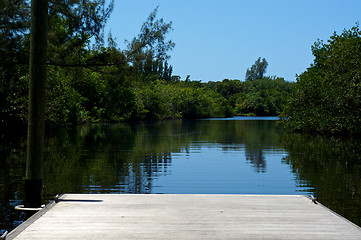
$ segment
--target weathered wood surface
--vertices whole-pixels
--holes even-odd
[[[16,230],[11,233],[9,239],[14,238],[18,240],[67,239],[314,239],[361,239],[361,231],[359,227],[351,223],[319,204],[315,204],[305,196],[265,195],[119,195],[67,194],[62,196],[61,201],[53,206],[39,217],[22,231]]]

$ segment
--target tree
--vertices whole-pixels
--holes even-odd
[[[105,4],[105,0],[72,0],[68,1],[58,0],[51,0],[49,3],[49,48],[48,62],[52,65],[77,65],[84,64],[83,59],[89,48],[90,40],[93,38],[99,47],[103,42],[103,29],[113,9],[114,0],[110,1],[108,5]]]
[[[352,135],[361,134],[361,33],[358,22],[357,25],[349,30],[345,30],[338,36],[335,32],[327,42],[317,41],[312,47],[312,52],[315,57],[314,62],[307,70],[298,77],[296,86],[291,99],[283,114],[285,118],[290,120],[285,121],[286,124],[296,130],[337,134],[350,134]]]
[[[284,106],[287,102],[287,100],[290,95],[293,83],[287,82],[282,78],[274,77],[263,77],[262,79],[258,79],[251,81],[244,82],[244,86],[247,91],[236,99],[236,113],[243,115],[248,115],[248,114],[260,116],[274,116],[278,115],[283,110]]]
[[[7,67],[19,62],[27,62],[29,59],[25,59],[28,53],[26,53],[26,56],[22,55],[26,52],[23,45],[24,45],[25,35],[29,34],[30,20],[30,8],[29,1],[7,0],[0,0],[0,51],[1,57],[0,62],[0,66],[6,65]]]
[[[27,85],[28,79],[23,76],[28,74],[28,68],[26,65],[18,63],[27,63],[29,59],[28,58],[28,38],[30,23],[30,6],[29,1],[9,0],[0,0],[0,85],[0,118],[1,124],[5,124],[13,122],[16,120],[23,120],[26,118],[27,108]]]
[[[47,65],[66,67],[76,67],[100,65],[106,65],[110,63],[104,63],[104,56],[113,61],[120,61],[124,64],[125,58],[121,56],[113,57],[117,54],[112,54],[112,57],[108,57],[110,51],[102,51],[102,57],[95,57],[94,54],[89,54],[91,50],[90,42],[92,38],[97,42],[96,48],[100,48],[103,40],[103,29],[108,18],[113,8],[113,0],[106,4],[104,0],[71,0],[67,1],[59,0],[50,0],[48,11],[49,15],[48,26],[48,48]],[[0,88],[0,121],[5,122],[12,122],[17,121],[26,122],[28,81],[29,79],[28,72],[30,39],[29,35],[30,31],[30,1],[26,0],[0,0]],[[63,83],[64,79],[69,79],[68,75],[73,74],[72,79],[81,78],[82,71],[78,69],[74,68],[61,76],[59,76],[59,71],[51,71],[55,76],[49,77],[60,79],[57,83],[60,87],[69,83]],[[47,85],[48,90],[59,86],[48,84]],[[69,87],[74,87],[71,83]]]
[[[167,23],[162,19],[156,19],[158,8],[157,6],[142,25],[141,30],[137,37],[134,37],[132,41],[128,43],[125,53],[129,62],[133,65],[133,73],[142,75],[146,77],[152,75],[162,78],[162,74],[168,81],[171,77],[170,75],[172,67],[168,67],[166,60],[170,58],[168,52],[174,48],[175,44],[170,40],[166,42],[166,35],[172,30],[172,22]]]
[[[48,63],[58,65],[65,65],[70,63],[77,64],[85,52],[85,47],[89,45],[91,39],[94,38],[96,43],[103,43],[103,29],[113,9],[114,0],[112,0],[106,5],[104,0],[71,0],[67,1],[59,0],[50,0],[48,11],[49,16],[48,39],[48,46],[49,50]],[[30,25],[30,8],[29,1],[25,0],[0,0],[0,52],[2,57],[0,60],[0,66],[5,66],[23,64],[28,64],[28,56]]]
[[[264,57],[261,61],[261,57],[259,57],[252,66],[251,69],[247,69],[246,74],[246,78],[245,76],[246,81],[252,81],[257,79],[261,79],[263,78],[268,66],[268,63],[266,59]]]

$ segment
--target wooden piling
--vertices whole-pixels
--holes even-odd
[[[45,92],[46,70],[47,27],[48,23],[47,17],[48,13],[48,0],[31,0],[31,21],[30,44],[29,75],[29,103],[28,126],[27,149],[26,179],[25,182],[25,207],[41,207],[43,165],[44,128],[45,110]]]

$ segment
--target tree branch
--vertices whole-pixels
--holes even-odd
[[[114,63],[100,63],[82,64],[72,64],[54,63],[46,63],[50,66],[70,67],[94,67],[111,66],[116,66],[121,65],[128,62],[125,61],[124,62]]]
[[[58,63],[48,62],[47,65],[50,66],[69,67],[93,67],[118,66],[127,63],[127,61],[122,61],[124,62],[112,63],[100,63],[82,64],[72,64]],[[27,65],[30,63],[26,62],[2,62],[4,63],[0,63],[0,66],[4,66],[19,65]]]

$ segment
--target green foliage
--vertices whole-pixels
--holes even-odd
[[[0,53],[1,57],[0,64],[0,118],[2,122],[16,121],[27,122],[28,75],[29,41],[30,1],[22,0],[12,1],[6,1],[0,0]],[[104,0],[73,0],[69,1],[51,0],[49,4],[49,26],[48,49],[48,61],[51,65],[74,66],[83,64],[86,59],[86,55],[90,56],[87,48],[91,38],[95,38],[96,42],[102,42],[102,31],[112,9],[113,1],[106,5]],[[48,92],[47,101],[47,122],[54,124],[70,124],[91,119],[88,112],[98,118],[102,111],[90,99],[94,97],[89,95],[95,93],[94,87],[98,87],[96,91],[100,89],[98,82],[99,77],[89,77],[90,73],[84,70],[76,69],[67,70],[58,68],[49,67],[47,88]],[[80,84],[76,84],[75,78],[90,80],[84,85],[89,85],[94,88],[85,88],[85,93],[79,92]],[[96,103],[100,102],[99,96],[95,94],[94,99]]]
[[[1,56],[0,63],[0,67],[12,67],[18,63],[24,63],[28,61],[28,52],[25,48],[25,42],[27,38],[27,34],[29,33],[30,21],[30,6],[29,1],[9,0],[0,0],[0,52]]]
[[[72,0],[64,2],[63,0],[50,0],[49,5],[48,55],[48,63],[59,65],[80,64],[87,51],[86,47],[88,46],[92,38],[100,45],[103,41],[103,29],[113,9],[114,0],[111,0],[107,6],[104,0]]]
[[[22,65],[18,66],[15,65],[11,67],[0,67],[0,122],[8,122],[17,121],[22,122],[27,119],[28,95],[28,78],[27,74],[23,74],[28,72],[28,68]]]
[[[156,19],[158,7],[154,9],[154,10],[143,24],[140,32],[137,37],[134,37],[132,41],[128,43],[127,49],[125,52],[128,60],[132,65],[132,74],[137,74],[147,82],[156,80],[160,78],[168,81],[171,79],[172,71],[172,66],[168,66],[167,59],[171,58],[167,53],[174,48],[175,44],[170,40],[166,42],[166,36],[172,29],[172,22],[167,23],[162,19]]]
[[[230,80],[226,79],[219,83],[210,82],[206,85],[211,89],[221,94],[227,101],[227,105],[229,105],[237,115],[267,116],[277,116],[283,109],[291,92],[294,83],[288,82],[282,78],[270,77],[264,77],[264,78],[251,81],[242,82],[238,80]]]
[[[227,104],[225,98],[219,94],[208,89],[202,88],[185,88],[181,93],[180,105],[181,113],[184,118],[195,118],[218,117],[224,117],[232,115],[233,117],[232,111]]]
[[[84,122],[112,122],[132,120],[153,120],[185,118],[229,117],[235,114],[274,115],[282,108],[285,97],[288,93],[289,84],[279,79],[254,79],[248,82],[226,79],[221,82],[204,84],[200,81],[191,81],[189,75],[184,82],[177,76],[172,76],[172,68],[167,61],[170,57],[168,52],[174,48],[174,43],[165,39],[167,35],[172,29],[172,22],[166,22],[162,19],[157,19],[157,7],[148,17],[137,36],[129,42],[126,50],[122,51],[116,47],[116,44],[110,33],[107,48],[103,44],[102,31],[113,7],[113,0],[107,6],[103,0],[69,1],[52,0],[49,5],[48,68],[48,79],[46,85],[46,124],[51,125],[72,125]],[[6,11],[0,17],[0,24],[7,30],[0,32],[0,52],[3,57],[0,61],[0,121],[27,121],[28,70],[28,23],[29,19],[28,2],[24,0],[16,1],[0,2]],[[251,69],[257,78],[262,77],[268,65],[267,60],[259,58]],[[90,43],[93,38],[97,44],[91,47]]]
[[[253,114],[257,116],[274,116],[278,115],[283,109],[287,101],[292,89],[293,83],[287,82],[282,78],[276,78],[264,77],[263,79],[259,79],[245,82],[245,86],[247,90],[246,94],[240,96],[236,105],[236,112],[245,115]]]
[[[172,50],[175,44],[171,40],[166,42],[165,38],[166,34],[172,30],[172,22],[165,23],[163,19],[156,19],[158,7],[153,10],[153,11],[149,16],[147,20],[142,24],[141,31],[137,37],[136,37],[130,42],[128,44],[127,54],[129,59],[133,60],[134,62],[147,60],[145,59],[149,57],[153,60],[165,60],[169,58],[167,51]]]
[[[70,74],[64,69],[57,67],[49,67],[48,72],[48,76],[46,86],[46,123],[53,125],[69,125],[88,120],[87,117],[88,114],[82,104],[87,100],[79,94],[72,86],[72,75]]]
[[[175,118],[193,118],[216,117],[223,117],[229,115],[231,111],[226,103],[226,100],[220,95],[209,89],[202,87],[196,88],[188,86],[182,83],[167,84],[163,81],[157,81],[143,88],[136,89],[137,103],[139,106],[137,116],[142,116],[142,119],[157,120]]]
[[[295,130],[336,134],[361,134],[361,32],[358,24],[349,30],[344,30],[341,35],[333,34],[326,44],[321,41],[316,42],[312,48],[313,55],[315,55],[314,64],[298,77],[296,88],[288,105],[282,116],[290,120],[284,122]]]
[[[5,0],[0,0],[0,67],[0,121],[3,122],[22,121],[26,119],[27,111],[27,97],[28,87],[27,79],[28,66],[17,63],[23,63],[28,61],[28,52],[24,52],[26,48],[26,34],[28,33],[30,13],[29,3],[25,1]]]
[[[266,59],[264,57],[261,61],[261,57],[259,57],[252,66],[251,69],[247,69],[246,74],[246,78],[245,76],[246,81],[252,81],[257,79],[261,79],[263,78],[268,66],[268,63]]]

